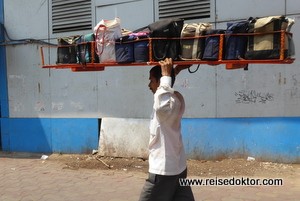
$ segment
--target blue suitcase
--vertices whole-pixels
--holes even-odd
[[[144,31],[140,31],[138,32],[134,32],[129,34],[129,36],[134,37],[134,56],[135,62],[145,62],[149,61],[149,33]]]
[[[247,48],[248,36],[246,35],[241,35],[243,34],[241,33],[247,33],[249,28],[249,21],[239,21],[241,22],[228,23],[227,26],[226,34],[225,39],[225,59],[228,60],[233,60],[244,59]],[[233,34],[237,34],[237,35],[235,35]]]
[[[134,46],[134,56],[135,62],[145,62],[149,61],[149,40],[146,38],[142,38],[139,40],[135,41]]]
[[[132,36],[123,36],[115,41],[115,46],[116,62],[121,63],[127,63],[134,62],[134,37]]]
[[[219,56],[220,38],[220,34],[224,34],[225,32],[225,30],[221,29],[215,29],[213,30],[208,30],[206,33],[207,37],[205,39],[205,47],[202,60],[218,60]]]

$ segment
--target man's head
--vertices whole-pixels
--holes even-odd
[[[149,73],[150,74],[149,78],[150,82],[148,86],[149,86],[150,90],[154,93],[155,93],[160,84],[160,79],[162,76],[161,66],[159,65],[152,67]],[[172,70],[171,75],[172,81],[171,86],[172,88],[175,82],[175,73],[173,67]]]

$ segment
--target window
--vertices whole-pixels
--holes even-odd
[[[180,18],[186,20],[190,19],[209,18],[210,16],[210,0],[158,0],[158,7],[159,19],[170,18]]]
[[[53,33],[58,33],[74,31],[88,30],[92,30],[92,25],[91,0],[52,0],[52,29]]]

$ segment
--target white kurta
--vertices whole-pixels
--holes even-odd
[[[154,95],[153,118],[150,123],[149,161],[149,172],[154,174],[165,175],[178,175],[186,169],[186,158],[182,140],[181,131],[181,119],[184,112],[185,106],[184,100],[182,96],[179,92],[175,92],[171,86],[171,77],[163,76],[160,80],[160,85],[155,94]]]

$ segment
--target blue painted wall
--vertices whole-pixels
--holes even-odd
[[[2,146],[1,123],[3,118],[8,116],[8,108],[7,89],[7,82],[6,63],[6,59],[5,48],[4,46],[0,46],[0,150]],[[0,0],[0,24],[4,24],[4,9],[3,0]],[[0,41],[3,41],[4,39],[4,31],[1,25],[0,28]]]
[[[269,161],[292,162],[300,162],[300,117],[286,117],[284,118],[231,118],[209,119],[184,119],[182,124],[183,136],[187,153],[191,158],[210,159],[220,159],[230,157],[250,156]]]
[[[2,142],[3,142],[2,147],[4,151],[50,153],[54,152],[59,153],[90,153],[94,149],[98,149],[99,133],[98,119],[76,118],[61,119],[43,118],[6,118],[1,121]]]
[[[231,157],[244,157],[251,156],[263,160],[277,162],[296,163],[300,163],[300,118],[296,117],[286,117],[282,118],[221,118],[183,119],[182,125],[183,137],[187,154],[189,158],[204,159],[219,159]],[[49,118],[4,118],[1,122],[1,127],[3,147],[3,151],[12,151],[50,153],[54,152],[63,153],[90,153],[94,149],[98,149],[99,133],[99,123],[98,119],[76,118],[63,118],[59,119]]]
[[[1,118],[6,117],[8,117],[8,97],[7,80],[6,61],[6,57],[5,46],[0,46],[0,116]],[[3,0],[0,0],[0,24],[4,24],[4,9]],[[3,41],[4,39],[4,31],[1,25],[0,30],[0,41]]]

